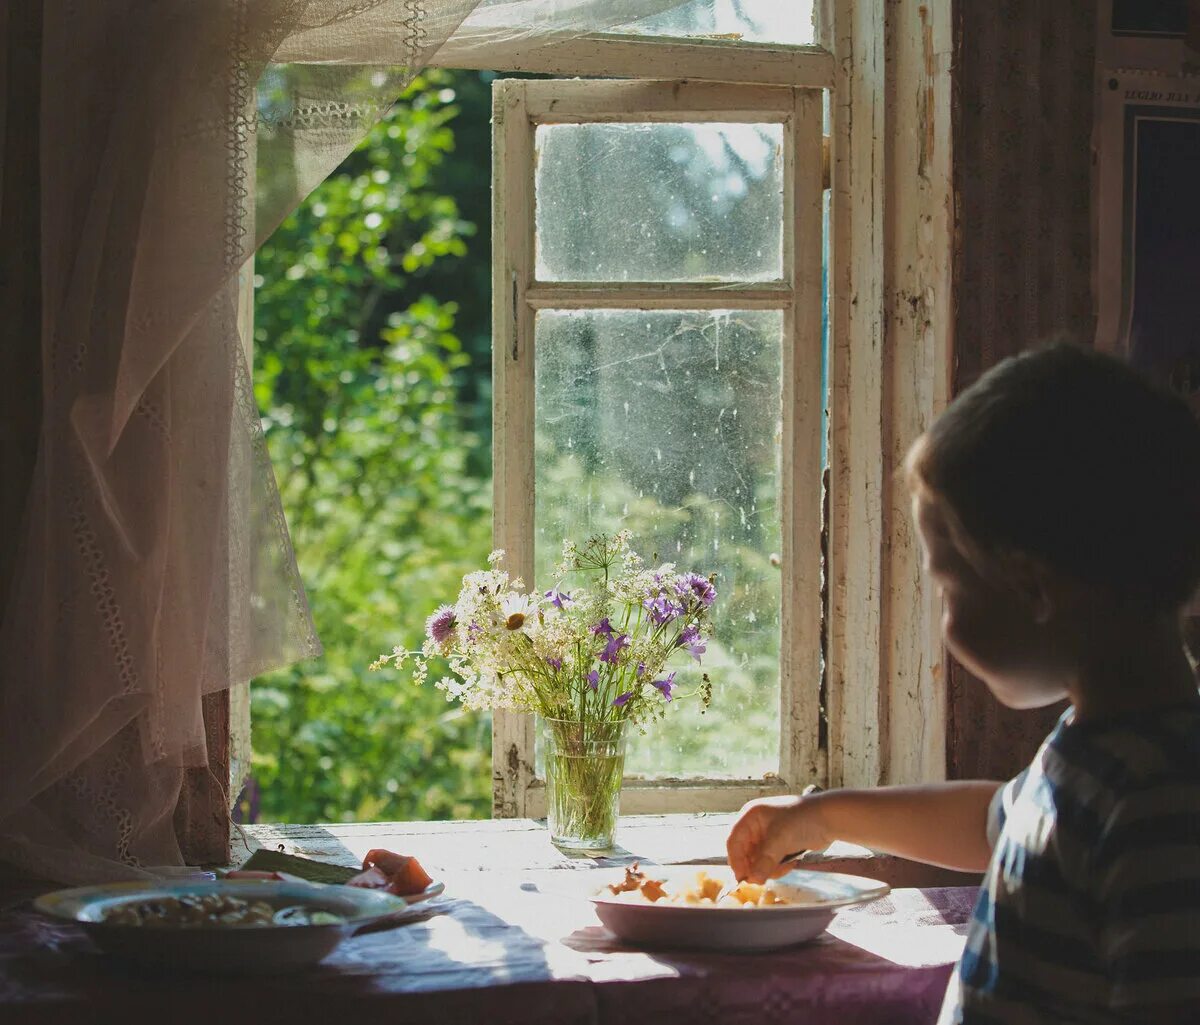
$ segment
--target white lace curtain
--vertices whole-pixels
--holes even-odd
[[[296,204],[333,169],[449,37],[463,48],[528,43],[625,24],[674,6],[679,0],[123,0],[43,0],[40,142],[43,414],[36,467],[0,641],[0,857],[42,876],[72,882],[139,877],[182,861],[172,821],[186,767],[207,765],[201,697],[319,651],[266,451],[238,326],[237,275],[255,248]]]

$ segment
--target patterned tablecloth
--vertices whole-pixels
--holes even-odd
[[[43,919],[24,902],[11,903],[0,915],[0,1022],[142,1023],[311,1021],[337,1025],[359,1021],[445,1025],[470,1022],[569,1025],[576,1023],[744,1023],[803,1022],[807,1025],[899,1025],[933,1023],[975,899],[973,888],[901,889],[876,904],[840,912],[827,934],[806,945],[767,954],[745,955],[639,951],[621,946],[599,924],[587,901],[564,893],[559,872],[527,871],[446,875],[447,891],[418,921],[348,940],[319,966],[298,975],[223,978],[171,975],[123,964],[97,951],[77,928]],[[612,872],[569,873],[574,893],[612,876]]]

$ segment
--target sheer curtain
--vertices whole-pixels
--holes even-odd
[[[528,43],[624,25],[674,6],[679,0],[435,0],[105,0],[101,3],[44,0],[40,127],[43,414],[36,467],[0,640],[0,857],[41,876],[71,882],[143,877],[182,862],[172,820],[185,768],[207,765],[201,697],[320,651],[296,567],[263,438],[238,325],[238,274],[256,246],[349,151],[446,40],[471,48]]]

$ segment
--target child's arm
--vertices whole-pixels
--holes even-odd
[[[800,850],[821,850],[837,839],[902,857],[964,871],[984,871],[991,856],[991,846],[987,834],[988,807],[1001,783],[989,781],[960,781],[943,783],[858,790],[837,790],[800,797],[763,798],[744,805],[727,839],[728,860],[737,878],[760,882],[782,873],[781,858]]]

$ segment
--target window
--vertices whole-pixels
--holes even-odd
[[[645,551],[690,568],[718,572],[723,605],[706,665],[720,699],[702,721],[697,709],[677,709],[630,753],[624,807],[629,811],[733,808],[752,796],[798,788],[822,776],[819,757],[822,385],[822,94],[821,90],[690,83],[528,81],[496,82],[494,98],[494,451],[496,544],[509,552],[508,566],[527,580],[545,581],[563,540],[629,525]],[[541,815],[542,793],[529,718],[503,711],[494,717],[493,750],[502,813]],[[680,682],[699,683],[699,669],[682,670]]]
[[[849,786],[934,779],[944,773],[945,710],[936,596],[921,575],[901,466],[904,450],[944,403],[948,384],[953,196],[950,179],[950,5],[822,3],[824,50],[764,22],[759,42],[721,38],[726,0],[698,0],[677,12],[697,21],[657,26],[664,36],[611,33],[504,52],[446,45],[436,56],[440,66],[602,78],[500,81],[494,92],[493,283],[495,543],[527,582],[543,582],[562,538],[626,524],[665,560],[717,570],[724,595],[716,643],[704,661],[720,699],[706,718],[672,715],[631,751],[623,811],[731,810],[753,796],[791,791],[813,780]],[[496,815],[540,815],[545,811],[531,720],[501,712],[494,719],[492,763]],[[829,341],[822,368],[823,251],[827,253]],[[744,11],[769,15],[777,5],[746,1]]]

